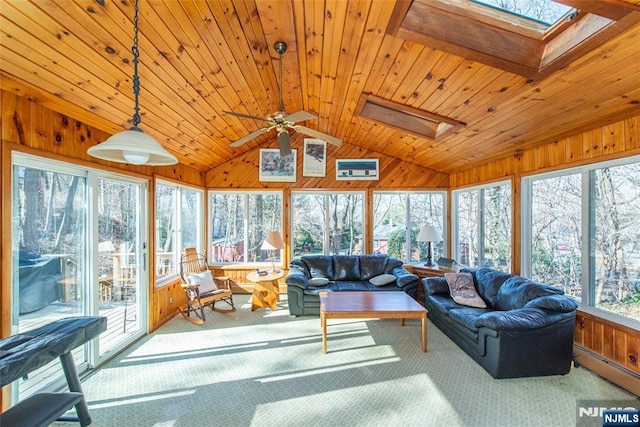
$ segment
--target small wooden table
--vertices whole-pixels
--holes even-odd
[[[280,292],[278,280],[284,276],[284,271],[270,272],[266,275],[259,275],[255,270],[247,274],[247,280],[255,283],[252,296],[252,312],[259,308],[265,308],[269,307],[272,311],[277,309],[276,301],[280,301]]]
[[[422,326],[422,351],[427,352],[427,310],[404,292],[398,291],[372,291],[368,292],[320,292],[320,318],[322,330],[322,353],[327,354],[327,319],[332,318],[400,318],[402,327],[405,323],[405,318],[420,318]]]

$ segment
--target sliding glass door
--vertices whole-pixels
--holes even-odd
[[[67,170],[54,164],[45,169],[38,167],[28,158],[18,163],[14,163],[13,172],[12,210],[13,214],[13,261],[12,324],[14,333],[29,331],[62,318],[82,315],[86,312],[87,290],[85,285],[87,241],[86,175],[80,171]],[[56,360],[18,381],[19,397],[27,396],[60,379],[62,374],[60,363]],[[79,366],[86,365],[87,358],[84,350],[81,346],[73,352],[75,361]]]
[[[140,183],[110,177],[97,179],[96,191],[97,221],[97,274],[94,279],[98,286],[97,291],[98,314],[108,318],[107,331],[99,336],[99,350],[100,358],[109,357],[112,352],[128,342],[127,338],[138,334],[141,330],[141,284],[146,265],[145,250],[142,238],[142,223],[143,201],[142,196],[144,188]]]
[[[75,349],[73,355],[79,372],[101,362],[146,332],[146,276],[146,198],[146,181],[108,174],[42,158],[13,153],[12,200],[13,225],[12,230],[13,252],[12,287],[12,333],[23,333],[62,318],[86,315],[100,315],[108,317],[107,330],[89,345]],[[17,382],[13,399],[21,399],[42,389],[54,387],[64,382],[60,363],[56,360]]]

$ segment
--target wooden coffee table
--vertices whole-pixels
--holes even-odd
[[[327,354],[327,319],[334,318],[400,318],[402,327],[405,323],[405,318],[420,318],[422,326],[422,351],[427,352],[427,310],[407,294],[401,291],[372,291],[368,292],[320,292],[320,318],[322,330],[322,353]]]

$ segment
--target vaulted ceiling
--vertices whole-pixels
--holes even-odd
[[[139,29],[142,128],[178,157],[180,162],[206,171],[257,147],[277,147],[276,132],[268,132],[234,149],[228,144],[263,126],[265,122],[224,114],[224,110],[265,117],[279,110],[278,60],[273,43],[284,40],[289,47],[283,58],[283,104],[288,113],[304,109],[320,117],[303,123],[307,127],[336,136],[351,144],[442,172],[449,173],[640,113],[640,0],[562,1],[580,10],[579,21],[554,44],[512,40],[510,27],[494,29],[469,24],[475,15],[453,10],[467,0],[361,1],[332,0],[220,1],[141,0]],[[114,133],[129,127],[133,109],[131,49],[133,34],[133,4],[131,0],[0,0],[1,63],[2,89],[18,93],[93,126]],[[431,125],[435,134],[420,134],[416,120],[443,119],[446,132],[438,135],[439,124]],[[490,48],[500,47],[506,36],[505,53],[523,48],[516,59],[495,57]],[[583,33],[600,21],[612,23],[596,37]],[[556,61],[555,48],[562,43],[569,54],[563,61]],[[535,70],[539,61],[556,64],[556,69]],[[451,35],[439,24],[449,18]],[[529,62],[528,49],[540,57]],[[298,142],[304,135],[291,133]],[[481,37],[484,43],[472,44]]]

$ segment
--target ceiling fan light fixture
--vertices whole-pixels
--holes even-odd
[[[89,155],[100,159],[114,162],[154,166],[177,164],[177,158],[172,154],[168,152],[154,139],[143,132],[138,126],[141,121],[139,113],[139,86],[138,64],[139,60],[138,39],[138,0],[134,4],[134,41],[131,51],[133,55],[134,72],[133,77],[134,111],[132,122],[133,126],[126,131],[118,132],[100,144],[90,147],[87,151]]]
[[[341,139],[307,127],[296,125],[296,122],[309,120],[318,118],[315,114],[302,110],[289,114],[284,111],[282,93],[283,89],[282,68],[282,57],[287,49],[287,44],[281,40],[274,43],[274,50],[279,54],[279,111],[265,118],[247,114],[223,110],[227,114],[243,118],[266,121],[270,125],[259,129],[229,144],[232,147],[237,147],[247,142],[256,137],[272,130],[276,128],[277,134],[277,138],[280,148],[280,154],[283,157],[291,153],[291,149],[290,136],[286,128],[317,138],[323,139],[332,144],[339,145],[343,142]]]
[[[291,153],[291,149],[290,136],[287,130],[283,129],[278,131],[277,137],[280,150],[281,157],[285,157]]]

